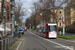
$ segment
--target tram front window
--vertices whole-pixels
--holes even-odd
[[[49,26],[49,32],[57,31],[56,30],[56,26]]]

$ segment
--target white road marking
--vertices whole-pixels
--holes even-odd
[[[22,43],[21,41],[16,49],[17,50],[19,50],[19,48]]]
[[[29,31],[28,32],[40,38],[50,42],[60,46],[66,49],[74,50],[73,46],[72,48],[68,46],[65,46],[56,42],[43,38],[36,35]]]

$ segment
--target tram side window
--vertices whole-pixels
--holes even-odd
[[[45,30],[45,27],[43,27],[43,32],[47,32]]]
[[[48,32],[48,27],[46,27],[46,32]]]

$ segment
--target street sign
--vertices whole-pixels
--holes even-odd
[[[65,21],[61,22],[64,24],[65,24]]]

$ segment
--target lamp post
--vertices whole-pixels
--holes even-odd
[[[6,10],[5,7],[3,11],[4,21],[4,43],[3,48],[4,46],[3,50],[5,50],[5,44],[6,32]]]
[[[31,28],[31,23],[30,25],[30,30]]]
[[[41,19],[40,18],[40,23],[42,23]],[[42,13],[40,13],[40,16],[42,16]]]
[[[64,7],[64,0],[63,2],[63,35],[65,35],[65,18]]]
[[[13,35],[14,29],[14,17],[16,16],[12,15],[12,38],[14,34]]]

